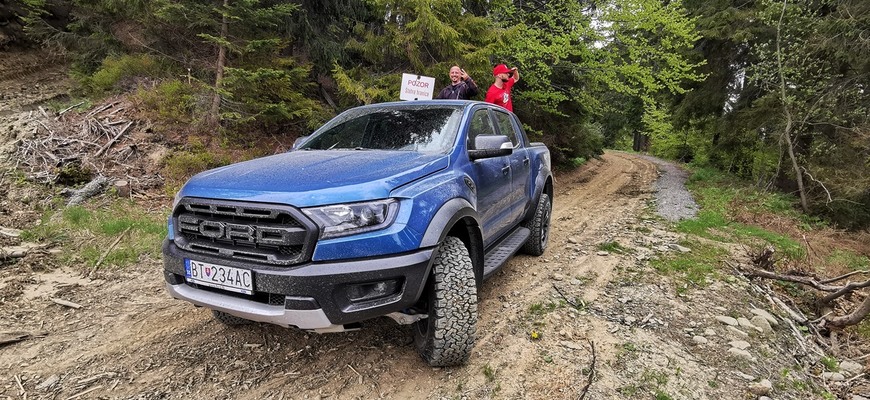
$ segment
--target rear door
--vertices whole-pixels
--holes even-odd
[[[475,160],[471,162],[471,174],[477,186],[477,209],[482,221],[483,227],[484,247],[488,247],[493,241],[501,236],[512,224],[514,217],[511,202],[511,173],[510,158],[505,156]],[[487,108],[480,108],[473,113],[468,129],[467,144],[467,149],[474,149],[474,139],[480,135],[496,135],[497,131],[494,123]]]

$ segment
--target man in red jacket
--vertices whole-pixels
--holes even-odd
[[[515,83],[519,81],[519,74],[517,68],[509,68],[504,64],[499,64],[493,69],[493,73],[495,80],[489,89],[486,95],[486,101],[503,107],[512,112],[512,100],[511,89]]]

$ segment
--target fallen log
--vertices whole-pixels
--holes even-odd
[[[82,188],[77,190],[72,191],[70,199],[67,203],[68,207],[80,204],[89,198],[101,193],[105,190],[106,185],[109,183],[109,179],[104,176],[98,176],[91,181]]]

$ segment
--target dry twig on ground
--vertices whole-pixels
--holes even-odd
[[[590,343],[591,353],[591,360],[589,366],[588,365],[587,381],[586,385],[583,387],[577,400],[583,400],[588,392],[589,389],[594,380],[595,376],[596,352],[594,341],[586,339]]]

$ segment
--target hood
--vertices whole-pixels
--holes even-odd
[[[300,150],[247,161],[203,172],[190,179],[178,196],[186,196],[288,204],[299,207],[360,201],[387,198],[395,188],[448,167],[448,155],[400,151],[360,150],[338,150],[308,151]]]

